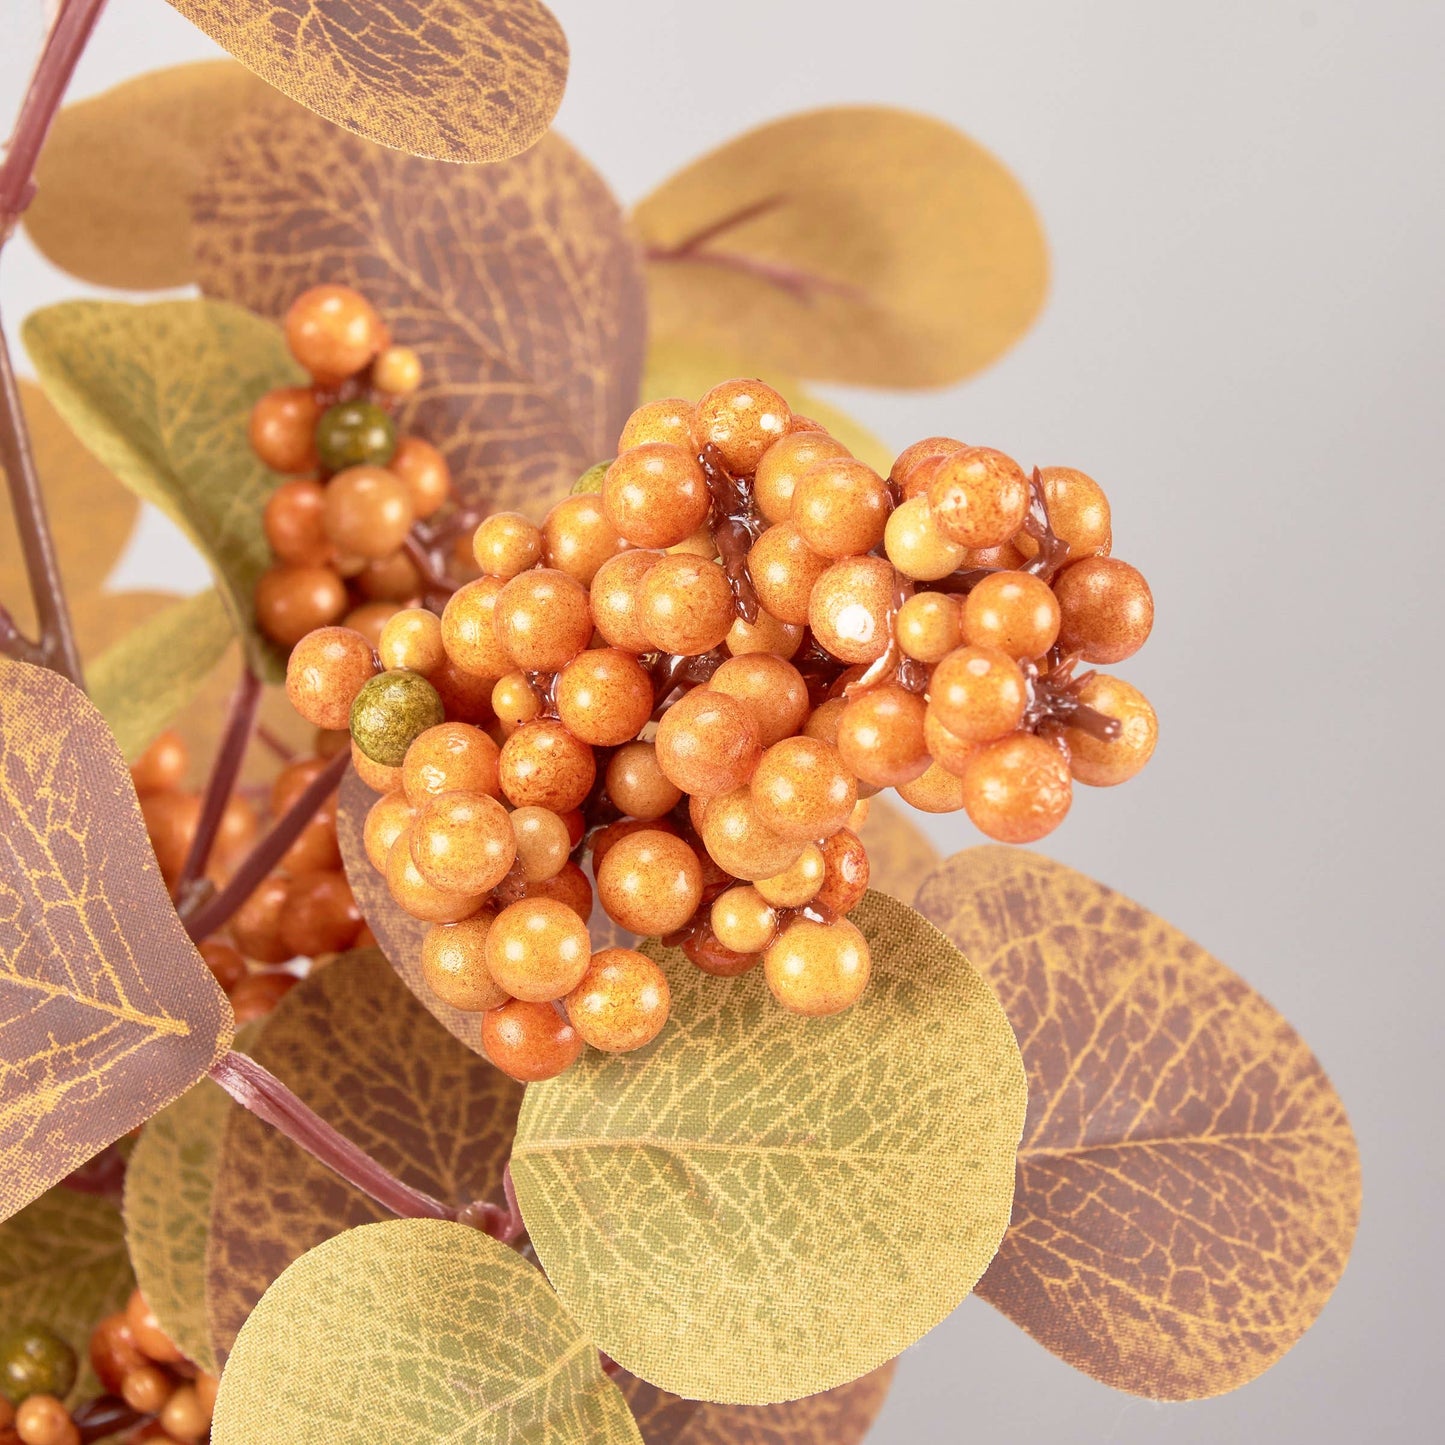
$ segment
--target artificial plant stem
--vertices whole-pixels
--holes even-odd
[[[202,875],[209,861],[215,838],[227,805],[233,793],[254,728],[262,693],[262,683],[249,666],[245,666],[229,705],[228,717],[219,749],[208,779],[196,831],[182,869],[173,890],[176,899],[185,897],[190,885]]]
[[[235,1101],[277,1129],[300,1148],[394,1214],[408,1218],[456,1219],[455,1211],[429,1195],[406,1185],[329,1125],[270,1072],[245,1055],[231,1051],[212,1067],[210,1075]]]
[[[248,853],[225,886],[206,902],[182,919],[191,938],[199,941],[223,927],[259,884],[274,868],[328,796],[337,788],[350,760],[349,752],[342,751],[329,761],[323,771],[317,774],[286,811]]]

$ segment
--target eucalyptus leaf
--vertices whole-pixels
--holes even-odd
[[[444,1442],[448,1445],[641,1445],[641,1436],[621,1393],[602,1371],[597,1349],[561,1306],[536,1267],[477,1229],[434,1220],[395,1220],[353,1228],[326,1241],[293,1263],[267,1291],[241,1331],[223,1377],[211,1434],[212,1445],[390,1445],[400,1442]]]
[[[262,508],[276,480],[253,454],[246,438],[249,409],[264,391],[302,380],[278,327],[228,303],[198,299],[140,304],[92,301],[66,302],[37,311],[26,319],[21,333],[46,395],[91,452],[137,495],[158,505],[185,531],[209,563],[256,672],[270,682],[284,677],[284,659],[254,624],[254,584],[273,559],[262,528]]]
[[[860,1003],[829,1019],[788,1015],[770,996],[760,969],[723,985],[653,941],[642,946],[667,968],[674,1000],[670,1025],[649,1048],[627,1055],[588,1054],[567,1074],[527,1089],[512,1155],[513,1176],[532,1243],[563,1303],[609,1355],[634,1374],[680,1396],[740,1404],[769,1404],[833,1388],[878,1367],[942,1320],[970,1290],[993,1257],[1008,1223],[1027,1092],[1020,1050],[994,993],[953,945],[911,908],[872,892],[851,916],[871,943],[874,976]]]
[[[96,659],[86,671],[91,697],[110,726],[125,757],[132,762],[167,725],[192,701],[224,654],[233,636],[233,622],[219,594],[212,589],[180,601],[143,623]]]

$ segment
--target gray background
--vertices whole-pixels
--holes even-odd
[[[630,202],[686,161],[756,121],[830,101],[886,101],[945,116],[991,148],[1020,176],[1041,211],[1055,260],[1052,295],[1039,325],[999,364],[964,386],[932,394],[833,393],[892,444],[949,430],[1038,462],[1077,464],[1103,481],[1115,505],[1116,551],[1148,572],[1159,604],[1155,640],[1124,670],[1157,704],[1164,736],[1152,767],[1127,789],[1083,793],[1046,850],[1155,908],[1229,962],[1301,1028],[1349,1104],[1365,1161],[1365,1212],[1350,1270],[1316,1328],[1263,1379],[1224,1399],[1179,1407],[1134,1400],[1075,1375],[984,1304],[972,1300],[906,1355],[875,1441],[1337,1441],[1438,1438],[1440,1243],[1441,974],[1437,823],[1441,810],[1439,601],[1445,244],[1440,67],[1445,11],[1431,3],[1062,3],[841,0],[825,3],[552,0],[573,44],[572,78],[559,123]],[[148,68],[218,53],[162,0],[114,0],[74,85],[84,95]],[[173,531],[149,516],[116,580],[201,586],[205,575]],[[9,320],[76,290],[19,238],[7,253],[0,291]],[[4,0],[0,108],[13,107],[38,35],[40,0]],[[948,818],[930,830],[949,849],[972,843],[967,823]]]

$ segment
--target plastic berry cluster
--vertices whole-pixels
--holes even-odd
[[[291,967],[277,967],[302,957],[313,966],[337,953],[372,941],[343,869],[337,834],[335,793],[318,808],[268,876],[264,878],[229,921],[223,933],[200,941],[198,950],[229,998],[239,1024],[268,1014],[299,979]],[[186,742],[172,730],[159,735],[130,769],[151,843],[167,887],[175,889],[197,831],[202,809],[201,795],[182,786],[190,765]],[[263,821],[280,817],[347,741],[347,733],[318,734],[314,755],[286,760],[268,790],[235,789],[225,805],[205,874],[214,887],[224,884],[258,835]]]
[[[552,1077],[590,1045],[620,1052],[647,1044],[667,1021],[668,979],[649,957],[630,948],[591,949],[592,898],[622,931],[677,943],[704,972],[731,977],[760,964],[779,1004],[802,1015],[832,1014],[855,1003],[869,981],[869,946],[847,915],[866,891],[869,863],[857,833],[870,795],[888,786],[925,811],[964,810],[988,836],[1016,843],[1042,838],[1069,810],[1073,780],[1101,786],[1125,781],[1149,759],[1157,729],[1150,704],[1130,685],[1078,667],[1131,656],[1152,627],[1152,597],[1140,573],[1112,557],[1108,500],[1090,477],[1062,467],[1027,473],[1001,452],[935,437],[909,447],[884,479],[765,384],[735,379],[692,402],[648,402],[627,421],[614,462],[595,468],[537,525],[518,513],[493,514],[476,525],[471,548],[481,575],[456,587],[439,610],[405,607],[387,618],[375,647],[358,630],[332,626],[308,634],[291,654],[287,692],[302,715],[322,729],[349,725],[357,772],[380,796],[365,822],[366,851],[400,907],[428,924],[420,962],[432,990],[451,1006],[483,1013],[482,1043],[495,1064],[522,1079]]]
[[[265,534],[277,561],[257,582],[254,601],[258,625],[275,641],[288,649],[313,628],[341,621],[371,636],[397,602],[421,595],[424,582],[407,544],[413,527],[439,511],[450,493],[450,472],[442,453],[417,435],[399,436],[393,413],[398,402],[415,391],[423,373],[414,350],[390,344],[388,331],[369,302],[351,288],[323,284],[298,296],[285,318],[285,336],[292,354],[311,376],[311,385],[273,390],[256,401],[248,428],[252,448],[265,465],[289,477],[269,497],[263,516]]]
[[[76,1383],[79,1362],[73,1346],[43,1322],[25,1322],[0,1330],[0,1445],[81,1445],[82,1441],[116,1437],[135,1442],[150,1441],[195,1445],[208,1437],[219,1381],[188,1362],[161,1328],[138,1289],[123,1310],[100,1320],[89,1337],[89,1362],[106,1393],[71,1412],[63,1402]]]

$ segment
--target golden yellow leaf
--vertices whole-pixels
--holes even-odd
[[[367,294],[399,341],[418,350],[425,368],[420,390],[399,419],[445,452],[461,499],[495,508],[522,507],[538,515],[611,447],[636,400],[646,332],[640,257],[619,205],[596,170],[555,133],[507,163],[484,167],[445,166],[386,151],[293,108],[253,115],[232,130],[195,198],[194,226],[201,286],[267,317],[280,318],[301,291],[319,282],[347,283]]]
[[[37,192],[22,221],[33,243],[53,264],[96,285],[142,290],[184,286],[195,278],[190,232],[190,196],[212,151],[237,119],[257,109],[288,104],[276,91],[232,60],[198,62],[146,73],[65,107],[55,119],[36,169]]]
[[[641,392],[642,401],[679,396],[694,402],[718,382],[737,377],[754,377],[776,388],[788,401],[792,410],[814,419],[851,451],[853,455],[886,476],[894,458],[891,450],[863,426],[806,389],[801,383],[769,364],[755,364],[740,356],[729,356],[682,339],[662,337],[649,346]],[[607,455],[615,455],[616,438]]]
[[[873,978],[860,1003],[833,1018],[803,1019],[778,1008],[758,970],[723,984],[652,941],[641,945],[667,967],[674,1002],[668,1026],[651,1046],[630,1055],[587,1054],[567,1074],[527,1089],[512,1155],[513,1177],[531,1241],[562,1301],[607,1354],[638,1376],[680,1396],[739,1404],[772,1404],[832,1388],[874,1370],[936,1325],[966,1296],[992,1258],[1008,1223],[1017,1143],[1025,1114],[1025,1081],[1017,1044],[993,993],[957,950],[914,911],[872,892],[852,915],[873,949]]]
[[[166,893],[123,760],[101,716],[79,690],[47,670],[8,660],[0,664],[0,838],[6,865],[0,872],[0,1218],[10,1215],[185,1091],[227,1050],[233,1022],[228,1002],[181,926]]]
[[[987,151],[943,121],[883,106],[828,108],[787,117],[744,134],[681,170],[635,209],[634,222],[646,246],[653,333],[739,354],[789,375],[867,385],[926,386],[951,383],[987,365],[1024,334],[1040,309],[1047,285],[1047,256],[1038,218],[1018,181]]]
[[[998,992],[1019,1036],[1029,1074],[1030,1100],[1011,1229],[977,1291],[1065,1361],[1106,1384],[1155,1399],[1197,1399],[1237,1388],[1276,1362],[1315,1320],[1345,1268],[1359,1216],[1360,1174],[1356,1144],[1341,1102],[1309,1048],[1280,1015],[1233,973],[1161,919],[1079,873],[1032,853],[983,846],[953,856],[923,883],[917,906],[975,959]]]
[[[596,1348],[561,1307],[539,1271],[512,1250],[475,1229],[436,1220],[394,1220],[348,1230],[314,1248],[286,1270],[267,1293],[242,1331],[222,1380],[211,1437],[213,1445],[423,1445],[641,1445],[641,1437],[619,1390],[603,1373]]]
[[[177,9],[235,57],[289,97],[343,129],[412,155],[450,162],[497,162],[526,150],[545,132],[561,101],[569,65],[566,38],[552,13],[538,0],[389,0],[385,6],[337,7],[310,0],[170,0]]]
[[[501,1182],[521,1098],[521,1087],[447,1036],[422,1010],[376,950],[361,950],[338,959],[294,988],[278,1006],[252,1050],[253,1056],[354,1143],[407,1183],[457,1207],[478,1200],[502,1201]],[[381,1207],[250,1113],[231,1110],[214,1179],[207,1258],[206,1302],[215,1354],[223,1363],[242,1325],[270,1283],[307,1249],[352,1226],[392,1217]]]
[[[940,861],[937,850],[904,810],[875,797],[871,801],[867,820],[860,835],[868,851],[870,870],[870,887],[906,903],[912,903],[922,881]]]

